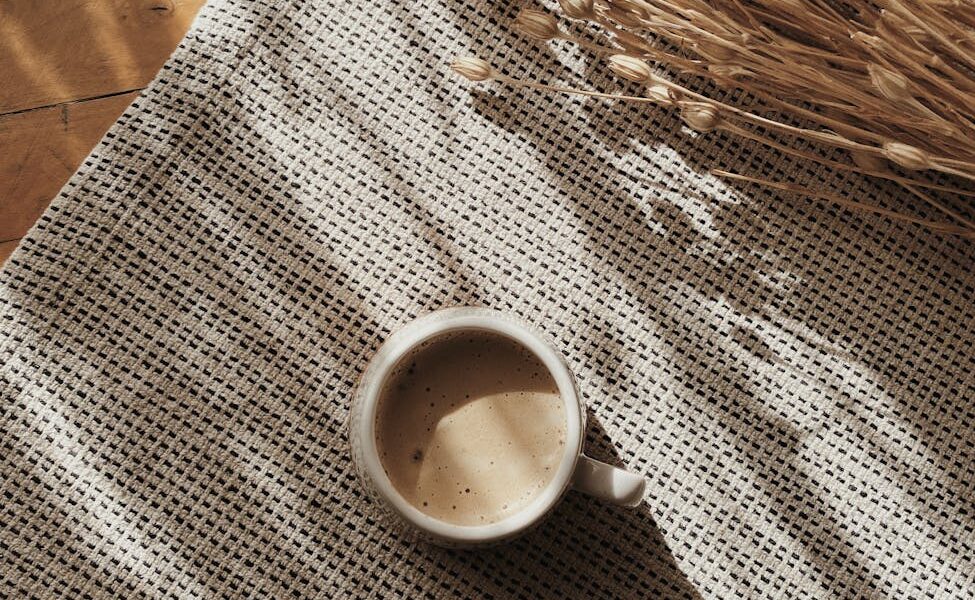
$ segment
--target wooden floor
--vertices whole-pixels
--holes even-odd
[[[112,123],[150,81],[181,40],[204,0],[0,0],[0,266]]]

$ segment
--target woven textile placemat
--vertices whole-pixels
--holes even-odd
[[[480,54],[513,73],[610,89],[620,85],[602,67],[566,45],[547,50],[509,31],[516,7],[503,2],[211,2],[154,83],[123,116],[18,249],[0,276],[0,597],[71,597],[684,598],[775,597],[956,598],[975,597],[975,275],[975,244],[830,205],[721,181],[707,174],[712,166],[792,181],[922,215],[924,211],[895,188],[788,159],[721,135],[695,135],[671,111],[468,84],[445,68],[455,54]],[[426,311],[460,303],[490,306],[516,314],[547,334],[567,356],[591,411],[588,451],[647,474],[647,502],[631,511],[571,494],[545,524],[514,543],[472,553],[414,543],[386,524],[354,478],[344,429],[351,393],[372,352],[396,328]]]

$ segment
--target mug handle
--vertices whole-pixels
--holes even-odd
[[[579,457],[572,481],[572,487],[588,495],[622,506],[635,507],[641,503],[646,488],[646,479],[642,476],[593,459],[583,454]]]

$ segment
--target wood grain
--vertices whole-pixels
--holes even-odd
[[[0,5],[0,113],[5,113],[143,88],[150,81],[181,40],[204,0],[1,0]]]
[[[0,147],[8,150],[0,154],[0,242],[22,237],[108,129],[139,93],[132,92],[111,97],[0,116]]]
[[[181,40],[205,0],[0,0],[0,266],[114,121],[157,72]]]
[[[0,267],[4,264],[9,257],[17,246],[19,241],[20,240],[13,240],[5,242],[0,242]]]

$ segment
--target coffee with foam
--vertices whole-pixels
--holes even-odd
[[[565,407],[553,377],[538,358],[520,343],[493,332],[475,330],[446,334],[422,344],[399,363],[383,386],[376,417],[376,440],[382,465],[395,488],[409,503],[430,516],[455,525],[482,525],[497,522],[529,505],[551,481],[565,453],[566,423]]]

